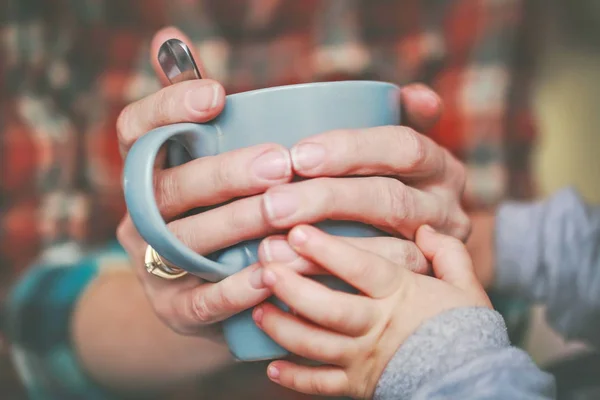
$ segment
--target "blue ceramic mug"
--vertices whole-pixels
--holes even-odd
[[[400,124],[400,104],[399,87],[389,83],[370,81],[343,81],[283,86],[240,93],[227,96],[223,112],[211,122],[202,124],[182,123],[162,127],[151,131],[135,142],[126,159],[124,175],[124,190],[126,203],[132,220],[140,234],[166,261],[208,281],[217,282],[257,262],[257,251],[261,238],[237,244],[212,255],[202,256],[189,249],[170,232],[159,211],[154,197],[153,180],[153,168],[158,151],[168,141],[176,142],[173,148],[185,149],[188,160],[222,153],[232,150],[265,143],[277,143],[288,148],[305,138],[333,129],[357,129]],[[230,350],[238,360],[248,361],[280,358],[288,354],[256,326],[251,316],[252,310],[247,310],[223,321],[223,331]],[[326,221],[316,225],[325,231],[335,235],[361,237],[385,235],[374,227],[351,221]],[[172,166],[185,161],[170,162]],[[329,286],[337,283],[329,280]]]

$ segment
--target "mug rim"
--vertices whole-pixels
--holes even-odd
[[[230,94],[225,97],[230,98],[237,98],[261,94],[265,93],[285,91],[310,87],[318,88],[326,86],[358,85],[371,86],[382,86],[400,90],[400,86],[391,82],[370,80],[347,80],[343,81],[333,81],[311,82],[276,86],[257,89]]]

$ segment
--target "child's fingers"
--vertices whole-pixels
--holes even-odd
[[[391,237],[347,237],[335,236],[338,238],[360,249],[373,253],[407,269],[417,273],[427,273],[429,268],[427,261],[414,242]],[[305,258],[299,256],[289,245],[286,237],[281,235],[276,235],[269,237],[262,241],[259,247],[259,261],[263,264],[275,263],[288,265],[293,269],[304,275],[316,275],[325,273],[324,270]]]
[[[343,396],[347,394],[349,384],[349,380],[345,371],[338,367],[326,366],[312,367],[299,365],[285,361],[277,361],[270,364],[267,370],[268,377],[274,382],[280,385],[298,392],[312,395],[331,396]]]
[[[427,259],[431,260],[434,272],[436,277],[462,289],[468,289],[472,288],[473,282],[477,280],[473,268],[471,259],[463,243],[456,238],[444,235],[435,231],[429,226],[425,225],[418,229],[416,236],[416,243]]]
[[[317,327],[290,314],[269,303],[265,303],[255,308],[252,315],[257,325],[278,344],[294,354],[308,359],[335,365],[344,365],[352,358],[355,353],[354,339]]]
[[[311,261],[299,256],[289,245],[285,236],[281,235],[275,235],[266,238],[260,243],[258,253],[259,262],[264,265],[273,263],[284,264],[293,270],[304,275],[324,275],[330,273]]]
[[[288,241],[294,250],[301,255],[311,260],[326,269],[334,275],[340,278],[369,296],[376,298],[384,297],[397,289],[399,279],[408,279],[410,272],[377,255],[360,249],[339,238],[325,233],[311,226],[303,225],[292,229],[288,235]]]
[[[276,297],[293,309],[304,318],[326,328],[351,336],[359,336],[367,332],[373,325],[377,317],[377,310],[370,299],[366,297],[334,290],[309,278],[304,277],[284,266],[271,265],[263,268],[263,283],[272,290]]]

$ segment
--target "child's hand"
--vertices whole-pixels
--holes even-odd
[[[431,261],[436,278],[418,274],[373,253],[358,248],[344,240],[327,234],[311,226],[298,226],[289,233],[288,240],[292,248],[302,256],[360,290],[361,295],[345,293],[333,290],[299,274],[284,264],[271,264],[263,267],[262,284],[271,288],[276,296],[294,310],[296,315],[284,312],[269,303],[256,307],[253,316],[257,324],[280,345],[299,356],[327,364],[316,367],[298,365],[288,361],[276,361],[270,364],[267,372],[272,381],[302,393],[363,398],[372,397],[378,381],[387,364],[400,346],[424,321],[452,308],[482,306],[491,308],[490,301],[474,274],[472,264],[463,244],[456,239],[436,233],[429,226],[418,229],[415,242],[427,259]]]

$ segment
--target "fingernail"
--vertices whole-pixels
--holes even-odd
[[[276,366],[272,365],[270,365],[267,370],[268,377],[273,380],[278,380],[280,375],[280,371],[279,370]]]
[[[249,282],[252,287],[256,289],[262,289],[265,287],[263,283],[263,270],[260,266],[253,271],[251,273],[249,277]]]
[[[267,239],[264,243],[265,256],[268,262],[285,262],[283,263],[291,262],[297,259],[298,255],[289,245],[286,240],[280,239]]]
[[[193,90],[190,90],[187,94],[187,103],[193,110],[198,111],[207,111],[211,109],[216,107],[216,106],[220,100],[221,92],[219,85],[215,84],[210,85],[206,85]]]
[[[308,237],[308,236],[304,228],[299,227],[295,227],[289,234],[288,237],[289,243],[293,246],[291,247],[298,246],[299,246],[303,244],[307,241]]]
[[[293,194],[286,191],[272,191],[265,193],[264,200],[265,210],[269,219],[273,220],[287,217],[293,214],[298,209],[298,200]]]
[[[291,173],[291,161],[288,153],[281,150],[277,150],[273,151],[270,151],[259,156],[253,163],[253,170],[256,175],[261,178],[270,180],[281,179],[290,175]]]
[[[276,276],[274,272],[268,270],[264,270],[262,276],[262,281],[265,286],[273,286],[276,282]]]
[[[252,315],[253,319],[258,326],[261,324],[264,312],[261,306],[257,306],[253,311]]]
[[[291,159],[295,170],[309,170],[316,167],[322,163],[326,155],[325,149],[321,144],[308,143],[304,144],[300,144],[292,148],[291,153]]]

